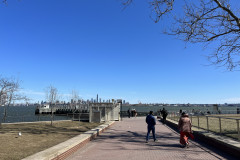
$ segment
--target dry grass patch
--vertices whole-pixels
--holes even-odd
[[[78,122],[76,121],[57,121],[53,123],[53,126],[50,125],[50,122],[26,123],[18,124],[2,124],[0,127],[0,143],[1,141],[0,150],[0,160],[18,160],[24,158],[33,154],[51,147],[65,141],[100,125],[99,123]],[[19,132],[21,132],[21,136],[18,135]]]

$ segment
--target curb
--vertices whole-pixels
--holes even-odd
[[[194,127],[192,127],[193,133],[196,140],[203,142],[216,148],[222,151],[232,155],[236,157],[240,157],[240,142],[234,140],[230,138],[223,136],[214,134],[213,132],[208,132],[205,130],[199,130],[198,128]],[[170,120],[166,120],[166,125],[167,125],[175,130],[179,129],[178,128],[178,124],[174,121]]]
[[[65,159],[72,154],[82,147],[90,141],[92,140],[102,133],[102,132],[115,123],[115,121],[109,121],[95,128],[81,134],[68,140],[57,145],[42,151],[30,156],[23,159],[21,160],[61,160]]]

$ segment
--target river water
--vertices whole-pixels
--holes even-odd
[[[35,115],[35,111],[36,107],[34,106],[9,106],[7,109],[7,117],[4,122],[3,118],[4,112],[4,107],[0,107],[0,120],[4,123],[24,122],[44,121],[50,121],[51,119],[51,115]],[[58,116],[54,115],[54,120],[66,120],[70,119],[70,117],[64,116]]]
[[[5,123],[22,122],[47,121],[51,121],[51,116],[49,115],[35,115],[35,106],[11,106],[7,108],[7,118],[5,119]],[[164,106],[156,105],[158,106],[134,105],[123,105],[122,110],[122,111],[126,111],[129,109],[136,109],[137,112],[149,112],[151,109],[154,113],[158,111],[164,107],[169,112],[177,112],[181,109],[186,112],[191,114],[193,109],[198,112],[206,113],[208,111],[213,114],[217,113],[216,112],[212,106],[205,107],[201,106],[197,107],[198,106]],[[221,106],[218,108],[221,112],[223,114],[236,114],[237,112],[237,108],[240,108],[240,105],[235,105],[230,107],[228,106]],[[67,120],[71,119],[71,117],[65,116],[60,116],[54,115],[54,120]],[[4,107],[0,107],[0,121],[4,122],[3,119],[4,111]]]
[[[159,111],[159,110],[164,108],[169,112],[179,112],[180,109],[188,113],[192,113],[194,109],[194,112],[198,112],[205,113],[209,112],[212,114],[217,114],[218,112],[214,107],[210,105],[211,106],[188,106],[182,105],[176,106],[172,105],[168,106],[156,105],[152,106],[140,105],[132,106],[134,105],[127,105],[122,107],[122,111],[126,111],[129,109],[136,109],[137,112],[147,112],[151,111],[155,112]],[[235,105],[233,106],[219,106],[218,109],[222,114],[236,114],[237,112],[237,108],[240,108],[240,105]]]

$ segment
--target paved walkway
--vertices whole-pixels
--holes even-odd
[[[102,134],[69,157],[68,156],[68,160],[77,160],[81,159],[86,160],[137,160],[146,160],[169,159],[185,159],[198,160],[202,159],[206,160],[229,159],[235,159],[222,153],[216,153],[219,151],[214,151],[208,148],[204,147],[196,142],[190,141],[190,148],[181,148],[179,142],[179,135],[175,132],[166,126],[159,122],[157,122],[156,129],[156,133],[158,142],[154,142],[153,139],[150,139],[149,143],[145,143],[146,130],[147,126],[145,122],[145,117],[139,117],[135,118],[124,118],[123,121],[115,122],[115,124],[108,129]]]

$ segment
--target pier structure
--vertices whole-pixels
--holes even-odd
[[[120,113],[121,103],[92,103],[90,104],[89,105],[89,122],[98,122],[115,121],[119,121],[120,119]]]
[[[47,104],[38,105],[35,110],[35,114],[52,114],[50,113],[57,114],[62,114],[79,113],[88,113],[89,111],[89,104],[72,103],[64,104],[51,104],[45,103]]]
[[[45,114],[64,115],[71,116],[73,120],[85,121],[94,122],[103,122],[115,120],[119,120],[120,116],[120,112],[121,104],[114,101],[111,103],[97,103],[77,104],[78,103],[72,104],[73,103],[65,104],[44,104],[37,106],[35,110],[35,114]]]

